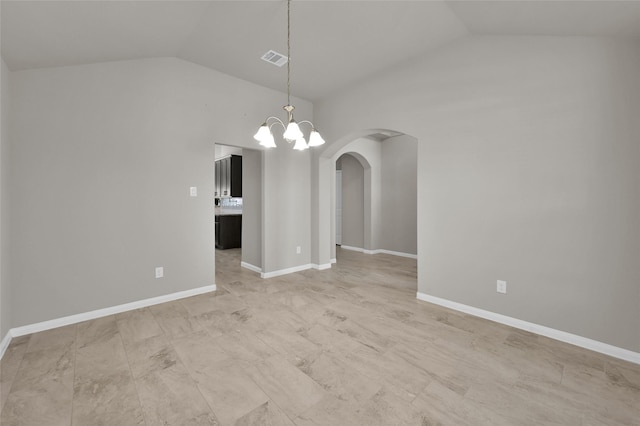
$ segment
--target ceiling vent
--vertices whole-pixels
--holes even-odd
[[[279,53],[272,50],[270,50],[261,57],[261,59],[265,61],[278,66],[279,67],[281,67],[286,64],[288,60],[287,56],[284,55]]]

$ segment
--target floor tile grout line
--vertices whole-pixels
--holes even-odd
[[[214,417],[219,421],[218,417],[215,411],[205,396],[202,392],[200,385],[196,377],[192,373],[192,369],[188,365],[182,358],[179,353],[176,349],[173,339],[168,339],[169,344],[170,344],[172,349],[176,356],[180,361],[185,368],[185,370],[190,378],[193,382],[196,388],[202,399],[205,403]],[[203,329],[204,332],[210,337],[211,337],[207,330]],[[194,334],[193,332],[188,334]]]
[[[289,416],[275,400],[260,384],[255,381],[252,377],[248,376],[248,379],[252,381],[269,399],[269,401],[276,405],[281,412],[295,425],[295,421]],[[266,346],[267,346],[271,349],[279,356],[278,350],[267,342],[260,338],[259,334],[255,337],[259,340]],[[298,366],[292,365],[293,368],[297,369]],[[311,378],[316,384],[317,382]],[[286,325],[285,322],[281,324]],[[313,342],[309,341],[310,343],[314,344]],[[289,362],[286,359],[285,362]],[[245,415],[247,414],[249,413],[245,413]],[[223,350],[224,352],[224,347]],[[265,361],[260,361],[263,362]]]
[[[74,352],[73,363],[73,377],[72,386],[71,393],[72,391],[71,405],[71,409],[69,425],[73,426],[73,419],[75,402],[76,372],[78,352],[79,326],[75,324]]]
[[[295,423],[286,412],[265,389],[250,376],[246,377],[259,388],[264,394],[264,395],[268,397],[268,399],[267,403],[272,402],[280,411],[283,415],[284,414],[294,425]],[[249,413],[245,413],[245,415],[247,414]],[[238,420],[237,418],[236,421]]]
[[[127,360],[127,365],[131,379],[133,382],[139,407],[141,412],[143,421],[144,421],[145,425],[149,424],[148,420],[148,416],[140,398],[140,394],[137,381],[133,373],[130,360],[129,353],[126,346],[120,330],[120,326],[117,320],[114,315],[114,319],[118,330],[118,336],[123,347],[124,352]]]
[[[2,402],[2,406],[0,408],[0,417],[3,411],[4,413],[4,408],[5,406],[12,389],[15,383],[15,380],[22,365],[25,356],[26,356],[28,349],[28,344],[29,346],[31,340],[31,336],[30,335],[25,351],[21,357],[17,367],[8,390],[7,393],[7,398]],[[0,366],[2,361],[0,358]]]

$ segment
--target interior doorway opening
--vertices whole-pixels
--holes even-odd
[[[344,153],[336,161],[336,177],[335,242],[337,246],[344,246],[345,249],[357,250],[365,248],[365,222],[371,219],[365,217],[365,168],[370,169],[369,163],[364,159],[360,159],[349,153]]]
[[[326,169],[331,176],[330,195],[330,232],[329,251],[331,264],[338,262],[338,252],[345,254],[345,250],[358,251],[367,254],[385,254],[414,259],[418,258],[417,235],[417,139],[398,132],[377,130],[363,135],[342,141],[341,146],[334,147],[330,153],[322,154],[331,161]]]
[[[237,268],[253,270],[261,268],[262,258],[262,152],[257,150],[249,149],[236,146],[215,143],[214,184],[215,191],[214,196],[214,257],[216,262],[224,261],[238,263]],[[218,271],[216,267],[216,283],[221,282]]]

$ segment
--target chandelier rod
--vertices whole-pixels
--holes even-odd
[[[318,146],[324,144],[324,140],[315,127],[310,121],[304,120],[298,123],[294,120],[293,113],[294,108],[291,104],[290,95],[290,91],[291,81],[290,77],[291,49],[291,0],[287,0],[287,104],[282,108],[288,113],[288,118],[286,123],[276,117],[268,117],[259,128],[254,137],[261,145],[267,148],[271,148],[276,147],[271,129],[273,125],[278,124],[284,128],[283,138],[288,142],[295,142],[293,150],[304,150],[311,146]],[[308,145],[298,124],[308,124],[311,128]]]
[[[291,105],[290,98],[290,65],[291,59],[290,50],[291,52],[290,43],[290,6],[291,0],[288,0],[287,3],[287,42],[287,105]]]

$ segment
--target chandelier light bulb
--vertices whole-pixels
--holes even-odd
[[[259,127],[259,128],[255,135],[254,134],[254,139],[262,143],[265,139],[265,137],[271,133],[268,126],[266,122]]]
[[[308,147],[304,137],[301,137],[297,139],[293,148],[295,150],[303,151],[304,150],[308,149]]]
[[[317,130],[314,127],[311,132],[309,139],[309,147],[313,147],[322,145],[326,142],[325,141]]]
[[[296,141],[304,136],[299,126],[295,120],[291,119],[291,120],[288,124],[283,136],[284,139],[290,142],[292,141]]]
[[[264,140],[261,141],[260,144],[261,145],[267,148],[275,148],[276,146],[273,135],[270,131],[265,137]]]

